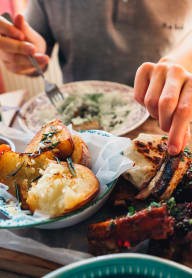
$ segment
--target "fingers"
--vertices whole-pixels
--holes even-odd
[[[35,70],[27,56],[31,55],[35,57],[40,67],[43,69],[45,68],[49,61],[49,57],[43,54],[46,52],[46,43],[44,39],[26,23],[22,15],[17,15],[14,20],[14,24],[9,23],[6,19],[0,17],[0,58],[4,63],[7,69],[15,73],[20,74],[26,74],[34,72]]]
[[[151,63],[145,63],[139,67],[136,74],[135,78],[134,87],[134,97],[136,101],[140,103],[140,104],[144,106],[145,105],[144,102],[145,95],[147,91],[150,81],[150,76],[154,68],[155,64]]]
[[[171,155],[177,155],[185,146],[189,136],[188,128],[192,115],[192,75],[187,72],[183,67],[172,63],[164,63],[155,64],[151,63],[145,63],[139,68],[136,74],[134,90],[134,97],[140,104],[145,106],[151,115],[153,117],[159,120],[161,129],[169,133],[168,150]]]
[[[11,38],[5,37],[0,37],[0,49],[6,52],[11,53],[27,55],[33,55],[35,52],[35,47],[30,43],[22,41],[15,40]]]
[[[173,118],[171,125],[170,132],[169,130],[168,149],[169,153],[172,155],[178,154],[181,151],[186,139],[186,131],[188,128],[192,115],[192,77],[190,77],[186,82],[182,90],[177,107],[174,113]]]
[[[26,74],[31,73],[35,71],[35,69],[28,58],[26,56],[18,54],[17,55],[13,54],[8,54],[4,56],[4,61],[3,61],[7,69],[12,72],[18,74]],[[42,69],[47,65],[49,61],[49,57],[47,55],[39,54],[35,54],[34,56],[37,62]]]
[[[29,26],[29,25],[24,19],[23,15],[19,14],[15,17],[14,21],[14,25],[20,30],[21,30],[24,35],[24,40],[30,42],[36,46],[36,48],[37,52],[41,53],[45,53],[46,51],[46,44],[43,38],[33,29]]]
[[[8,21],[2,17],[0,15],[0,34],[12,38],[19,40],[23,40],[24,38],[24,37],[23,33],[14,26]]]
[[[149,112],[151,116],[157,119],[159,118],[158,108],[159,100],[160,97],[164,86],[166,75],[167,68],[166,70],[164,66],[160,65],[154,68],[153,71],[149,85],[145,96],[144,101],[145,106]]]
[[[159,112],[159,120],[160,128],[165,131],[168,132],[171,126],[172,120],[173,115],[178,103],[180,94],[181,93],[182,87],[186,79],[185,73],[181,67],[176,66],[172,66],[167,72],[165,85],[160,95],[158,108]]]

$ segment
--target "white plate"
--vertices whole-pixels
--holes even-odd
[[[145,108],[136,102],[133,97],[133,88],[128,86],[117,83],[112,82],[98,81],[82,81],[78,82],[69,83],[65,84],[60,88],[62,92],[66,94],[83,92],[91,94],[92,93],[103,93],[107,94],[115,91],[124,96],[126,95],[126,97],[131,105],[131,110],[128,119],[124,123],[121,128],[110,132],[113,134],[119,136],[125,135],[127,133],[135,129],[139,126],[144,122],[145,122],[149,115]],[[19,119],[19,123],[22,128],[23,129],[28,132],[31,131],[35,133],[41,128],[42,124],[44,124],[46,119],[39,119],[37,111],[43,110],[52,111],[55,118],[59,118],[58,114],[55,112],[55,108],[51,104],[49,100],[43,92],[37,97],[31,99],[23,105],[20,111],[20,115],[23,115]]]

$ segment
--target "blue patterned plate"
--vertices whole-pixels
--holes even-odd
[[[46,278],[192,278],[192,270],[189,268],[177,263],[167,260],[152,256],[147,255],[137,254],[119,254],[102,256],[77,262],[61,268],[43,277]]]

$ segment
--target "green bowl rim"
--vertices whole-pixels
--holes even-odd
[[[192,270],[188,267],[173,261],[155,256],[143,254],[131,253],[125,253],[123,254],[115,254],[100,256],[83,260],[64,266],[42,277],[45,278],[59,278],[58,274],[59,275],[63,274],[69,271],[70,272],[72,272],[68,274],[72,274],[73,271],[74,273],[74,268],[77,272],[78,268],[80,268],[84,266],[89,265],[89,267],[100,262],[104,264],[109,265],[109,261],[111,264],[115,259],[115,263],[121,262],[123,260],[135,259],[136,261],[140,261],[139,260],[157,263],[157,265],[167,267],[165,266],[172,267],[176,270],[184,272],[185,274],[189,274],[192,275]]]

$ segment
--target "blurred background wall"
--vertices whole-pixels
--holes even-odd
[[[17,90],[18,89],[26,89],[28,92],[28,98],[29,98],[42,92],[44,87],[43,82],[40,77],[34,78],[27,77],[19,75],[17,75],[7,71],[1,62],[0,63],[0,93]],[[0,0],[0,14],[5,13],[3,12],[8,12],[12,14],[12,16],[16,15],[18,13],[24,13],[25,10],[27,6],[27,1],[29,0]],[[61,73],[58,63],[57,54],[58,50],[58,46],[56,45],[53,51],[50,64],[46,74],[47,79],[51,81],[56,83],[58,86],[62,84],[62,80]]]

